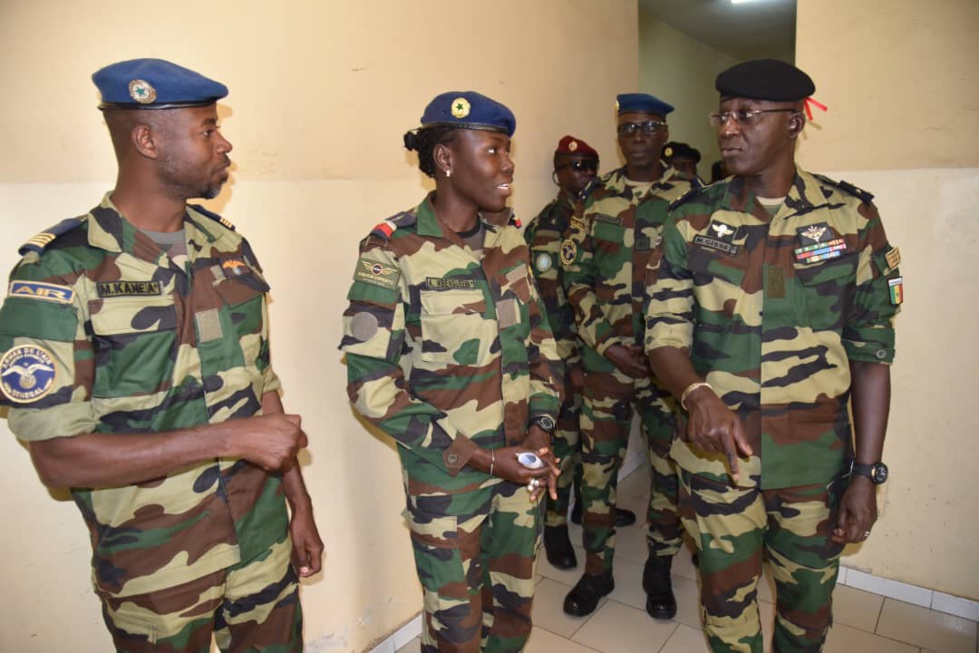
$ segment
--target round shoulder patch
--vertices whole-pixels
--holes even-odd
[[[570,265],[574,263],[577,257],[577,247],[575,242],[571,239],[565,239],[561,247],[561,260],[564,265]]]
[[[535,260],[535,266],[539,272],[545,272],[551,269],[552,265],[552,260],[550,254],[544,252],[540,252],[537,256]]]
[[[0,389],[7,398],[16,403],[28,403],[38,400],[50,392],[53,388],[56,374],[56,364],[52,355],[45,348],[29,345],[23,345],[14,348],[7,352],[0,361]]]

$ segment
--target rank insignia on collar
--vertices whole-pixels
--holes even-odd
[[[57,369],[55,359],[46,349],[30,345],[22,345],[8,351],[0,361],[0,389],[5,397],[16,403],[28,403],[38,400],[50,392],[53,388]]]
[[[135,79],[130,81],[128,86],[130,97],[136,102],[140,104],[151,104],[156,100],[157,96],[156,91],[152,85],[145,81],[140,79]]]
[[[451,108],[451,112],[454,117],[458,119],[462,119],[469,115],[471,107],[469,101],[463,97],[459,97],[452,102]]]

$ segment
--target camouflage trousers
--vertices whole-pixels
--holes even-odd
[[[103,616],[118,653],[208,653],[211,649],[212,633],[220,650],[233,652],[298,653],[303,650],[302,619],[297,576],[290,562],[291,540],[287,537],[256,558],[172,588],[147,594],[121,597],[102,595]]]
[[[651,469],[651,491],[647,515],[649,526],[647,537],[650,551],[657,556],[673,556],[682,544],[681,528],[677,508],[678,481],[675,466],[669,454],[676,424],[673,396],[649,379],[635,380],[617,371],[611,372],[586,372],[581,415],[582,462],[583,537],[586,554],[585,573],[597,575],[612,569],[615,543],[615,515],[617,476],[627,448],[634,409],[639,415],[641,433],[646,443]]]
[[[492,486],[449,496],[408,496],[408,517],[417,572],[423,589],[425,622],[421,639],[421,653],[516,653],[522,651],[531,632],[531,608],[533,599],[535,563],[541,537],[541,503],[531,503],[526,487],[502,481]]]
[[[842,546],[831,543],[829,537],[836,521],[836,512],[846,479],[836,480],[828,485],[813,485],[766,490],[734,487],[683,471],[681,475],[680,508],[684,526],[693,538],[698,550],[703,620],[711,650],[715,652],[763,653],[763,638],[757,602],[757,586],[762,573],[763,556],[768,559],[776,590],[776,617],[772,651],[776,653],[819,653],[832,623],[831,600],[837,577]]]
[[[553,500],[548,496],[546,500],[545,526],[552,527],[566,525],[571,493],[573,486],[581,487],[582,469],[579,424],[579,416],[581,405],[581,395],[573,388],[569,377],[565,385],[565,399],[561,407],[552,438],[552,448],[555,456],[560,459],[559,466],[561,473],[557,480],[557,499]]]

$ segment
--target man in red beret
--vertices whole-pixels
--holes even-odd
[[[573,312],[564,290],[560,260],[560,245],[574,210],[577,197],[598,173],[599,153],[582,140],[566,134],[559,142],[553,158],[553,178],[559,189],[558,194],[526,227],[525,238],[530,249],[534,274],[547,311],[547,316],[566,370],[564,399],[552,440],[554,455],[560,459],[561,474],[558,478],[558,496],[556,500],[548,498],[545,520],[544,543],[548,562],[560,569],[570,569],[576,566],[577,560],[568,535],[567,517],[572,481],[576,489],[580,487],[581,470],[578,414],[581,403],[580,391],[583,385],[583,373],[577,348],[577,337]],[[580,500],[576,500],[575,509],[580,516]]]

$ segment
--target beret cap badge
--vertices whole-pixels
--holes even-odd
[[[157,94],[152,85],[145,81],[140,79],[134,79],[128,83],[129,96],[136,102],[140,104],[151,104],[156,100]]]
[[[578,149],[578,145],[577,141],[572,140],[568,146],[568,149],[573,152],[577,150]]]
[[[458,119],[462,119],[469,115],[471,108],[469,101],[463,97],[459,97],[452,101],[451,112],[454,117]]]

